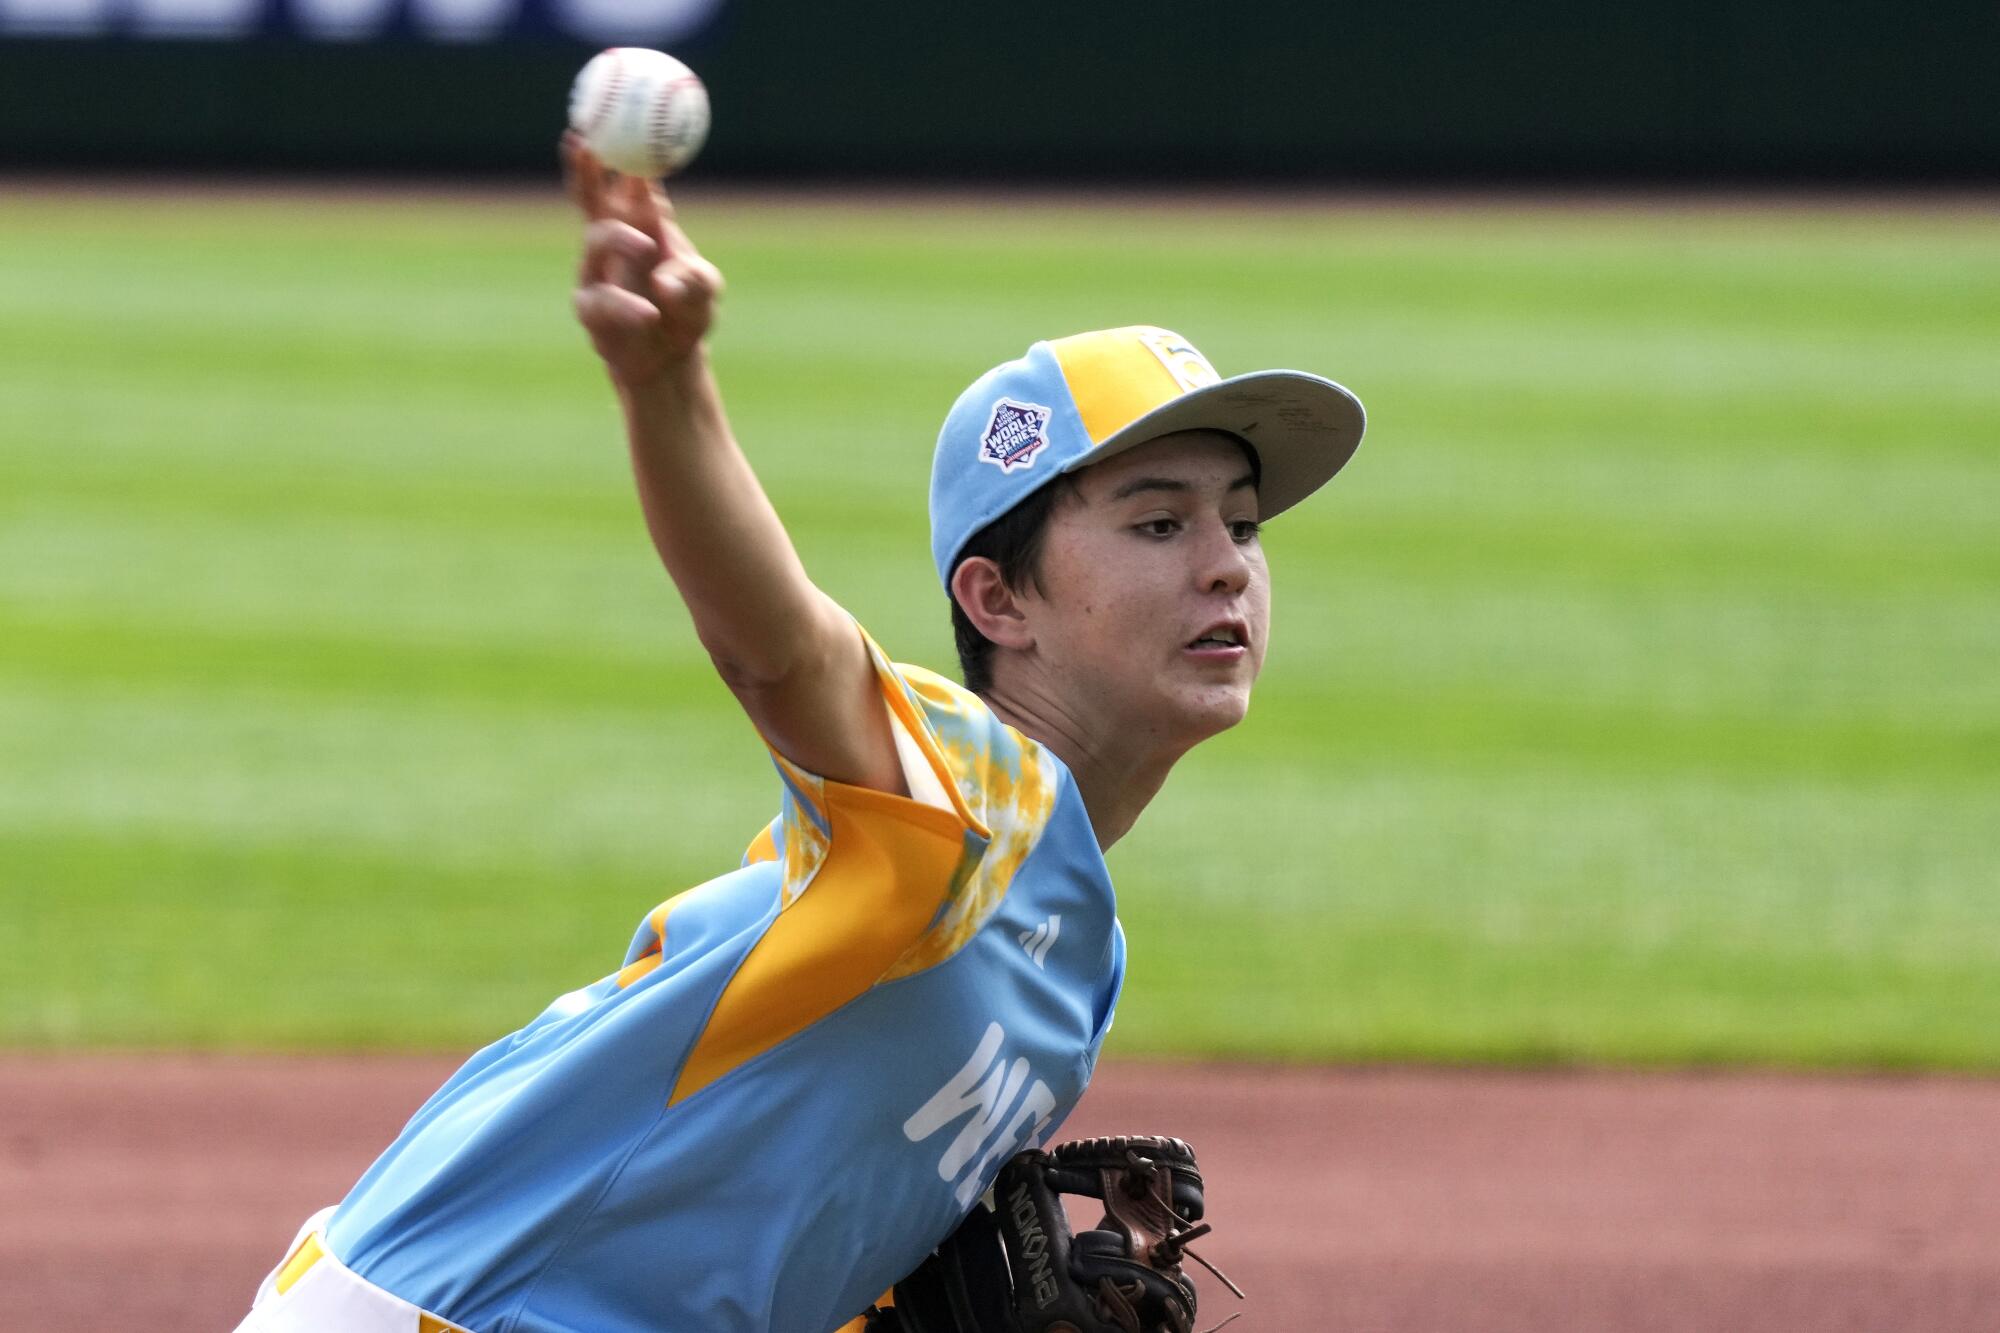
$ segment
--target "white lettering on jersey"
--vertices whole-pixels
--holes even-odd
[[[965,1065],[903,1124],[903,1133],[913,1144],[922,1142],[965,1115],[970,1117],[938,1160],[938,1176],[948,1182],[959,1181],[954,1194],[966,1208],[983,1189],[987,1169],[1020,1145],[1025,1133],[1032,1143],[1046,1126],[1055,1107],[1054,1094],[1040,1078],[1035,1079],[1011,1117],[1007,1116],[1030,1072],[1028,1059],[1018,1058],[1009,1063],[1002,1052],[1006,1035],[1002,1025],[991,1022]],[[970,1173],[960,1176],[977,1155],[977,1161]],[[1004,1117],[1006,1125],[996,1137]]]
[[[1054,1093],[1038,1078],[1031,1086],[1003,1132],[993,1140],[971,1171],[962,1180],[954,1193],[960,1207],[969,1208],[982,1191],[987,1174],[1022,1148],[1038,1146],[1041,1135],[1047,1128],[1056,1104]]]
[[[1030,931],[1021,932],[1018,937],[1029,957],[1038,968],[1044,968],[1047,953],[1058,937],[1061,918],[1060,914],[1054,914]]]

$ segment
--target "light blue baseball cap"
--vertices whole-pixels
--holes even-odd
[[[1025,355],[987,372],[958,398],[937,437],[930,491],[932,551],[939,578],[947,588],[960,553],[971,537],[1053,479],[1163,435],[1197,428],[1227,432],[1251,446],[1259,456],[1259,516],[1267,518],[1295,505],[1334,476],[1359,446],[1366,418],[1359,399],[1333,380],[1297,370],[1269,370],[1223,379],[1188,341],[1167,329],[1137,325],[1034,343]]]

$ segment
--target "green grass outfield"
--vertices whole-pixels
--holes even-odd
[[[2000,1068],[2000,237],[1990,211],[1031,206],[733,198],[690,191],[683,216],[732,279],[716,358],[741,436],[818,577],[901,657],[945,667],[950,643],[923,536],[928,450],[942,412],[969,377],[1039,336],[1142,320],[1188,332],[1225,372],[1283,363],[1332,373],[1365,397],[1373,427],[1352,469],[1267,534],[1278,587],[1274,653],[1249,724],[1194,754],[1113,861],[1134,959],[1114,1049],[1334,1059]],[[566,310],[574,232],[555,200],[61,196],[11,190],[0,204],[0,1045],[467,1046],[527,1019],[553,994],[611,970],[646,907],[731,864],[775,801],[775,782],[652,561],[626,483],[613,404]]]

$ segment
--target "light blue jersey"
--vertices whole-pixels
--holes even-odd
[[[1011,1153],[1041,1141],[1069,1114],[1089,1079],[1123,978],[1123,945],[1107,870],[1071,774],[1051,752],[998,721],[977,697],[927,671],[890,665],[870,643],[912,798],[822,781],[779,758],[784,808],[739,869],[680,894],[647,915],[619,972],[559,999],[526,1028],[478,1053],[425,1104],[339,1207],[325,1231],[327,1249],[371,1283],[477,1333],[826,1333],[857,1315],[950,1232]]]

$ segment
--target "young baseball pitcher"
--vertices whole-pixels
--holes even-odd
[[[634,475],[653,542],[718,670],[770,748],[782,806],[735,870],[673,896],[644,916],[618,970],[555,1000],[535,1021],[477,1053],[434,1095],[338,1205],[312,1217],[260,1290],[242,1330],[330,1333],[827,1333],[857,1316],[958,1227],[1011,1157],[1051,1135],[1088,1083],[1120,989],[1125,950],[1102,852],[1129,830],[1184,752],[1243,718],[1270,634],[1270,588],[1258,525],[1331,479],[1360,442],[1362,407],[1333,381],[1288,370],[1221,379],[1189,343],[1162,328],[1123,328],[1042,342],[978,379],[949,411],[937,441],[930,494],[933,561],[952,603],[965,685],[890,660],[808,575],[729,428],[703,346],[723,281],[678,227],[663,195],[637,178],[613,179],[571,142],[571,190],[587,221],[574,305],[624,408]]]

